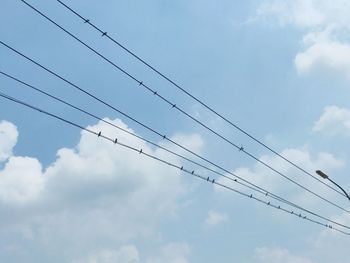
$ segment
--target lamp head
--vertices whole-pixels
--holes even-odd
[[[316,170],[316,173],[320,176],[325,179],[328,179],[328,175],[324,173],[320,170]]]

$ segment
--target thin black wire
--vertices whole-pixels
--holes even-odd
[[[206,158],[194,152],[166,136],[147,125],[139,121],[135,118],[128,114],[120,110],[106,102],[89,92],[83,89],[70,81],[66,79],[44,66],[18,51],[0,40],[0,43],[14,52],[28,60],[51,74],[62,80],[69,85],[101,103],[117,112],[123,116],[136,123],[146,129],[175,145],[180,148],[193,155],[223,171],[232,175],[235,176],[245,182],[249,183],[248,181],[234,174],[227,169],[220,166]],[[260,189],[257,185],[256,187]]]
[[[75,127],[85,131],[118,145],[143,155],[150,158],[154,160],[168,165],[181,171],[208,182],[246,197],[253,200],[289,214],[319,225],[326,227],[330,229],[349,236],[350,233],[334,227],[332,225],[326,224],[303,215],[300,213],[295,213],[295,212],[284,208],[279,205],[278,206],[268,201],[263,200],[251,194],[248,194],[216,181],[208,178],[185,168],[148,153],[140,149],[134,147],[127,144],[122,143],[116,139],[113,139],[104,135],[103,135],[101,131],[97,132],[87,128],[83,127],[83,126],[59,116],[48,112],[44,110],[12,97],[4,93],[0,92],[0,97],[4,98],[8,100],[27,107],[46,115],[52,117],[68,124]]]
[[[29,88],[61,103],[89,116],[95,119],[103,122],[115,128],[152,145],[169,153],[185,160],[220,176],[235,182],[244,186],[250,189],[258,192],[264,195],[274,195],[266,190],[259,190],[257,186],[252,183],[249,185],[243,183],[237,180],[216,171],[206,166],[186,157],[171,150],[167,148],[157,144],[145,138],[127,130],[111,122],[107,121],[101,117],[87,111],[68,102],[38,88],[11,75],[0,70],[0,74],[17,82],[24,86]],[[239,179],[240,179],[238,175],[233,175]]]
[[[19,55],[33,63],[39,67],[60,79],[71,86],[103,104],[136,123],[148,130],[186,151],[214,166],[220,169],[225,172],[235,176],[232,172],[213,162],[192,151],[164,135],[147,125],[139,121],[127,114],[94,95],[75,84],[63,77],[37,62],[22,53],[10,46],[6,44],[0,40],[0,44],[1,44],[14,52]],[[350,211],[320,196],[321,199],[334,206],[350,214]],[[249,183],[249,182],[242,178],[239,178],[243,181]]]
[[[116,125],[108,121],[76,106],[46,92],[25,82],[2,71],[0,71],[0,74],[17,82],[21,84],[25,87],[29,88],[46,96],[70,107],[98,120],[103,122],[128,134],[137,138],[154,146],[180,158],[198,166],[207,170],[215,174],[230,180],[234,182],[266,196],[268,195],[274,199],[278,201],[308,213],[322,219],[343,227],[345,228],[348,227],[344,225],[311,211],[300,206],[279,196],[268,191],[267,190],[252,183],[247,180],[245,180],[248,184],[243,183],[237,180],[216,171],[206,166],[201,164],[173,151],[166,148],[155,143]],[[233,173],[231,174],[240,180],[241,178]]]
[[[46,96],[70,107],[107,124],[141,140],[180,158],[207,170],[213,173],[250,189],[266,196],[268,195],[274,199],[278,201],[313,215],[317,217],[340,226],[347,228],[348,227],[344,225],[311,211],[300,206],[279,196],[268,191],[267,190],[252,183],[247,180],[243,179],[242,180],[246,181],[248,184],[243,183],[237,180],[225,175],[195,161],[175,152],[144,138],[108,121],[74,105],[53,95],[23,81],[0,70],[0,74],[17,82],[21,84],[25,87],[29,88]],[[233,173],[231,174],[240,180],[241,178]]]
[[[306,170],[282,155],[272,148],[246,131],[236,124],[231,121],[226,117],[219,113],[207,104],[189,92],[167,76],[154,67],[118,41],[114,38],[109,35],[106,31],[104,31],[91,22],[90,20],[85,18],[66,4],[59,0],[57,0],[60,4],[70,11],[96,30],[106,37],[125,51],[150,69],[157,74],[170,83],[179,90],[197,102],[211,112],[239,131],[247,136],[251,139],[270,151],[271,152],[290,164],[307,175],[311,176],[313,178],[339,194],[345,196],[342,192],[321,180]]]
[[[133,80],[137,82],[141,86],[145,88],[153,94],[165,102],[169,104],[172,108],[176,108],[180,112],[202,126],[203,127],[216,135],[237,149],[253,159],[259,163],[263,165],[292,183],[303,189],[313,195],[321,199],[326,202],[335,206],[342,210],[347,211],[350,215],[350,211],[349,211],[329,200],[325,198],[313,191],[292,179],[252,154],[246,151],[243,147],[239,146],[220,134],[197,119],[180,108],[176,106],[176,104],[171,102],[156,91],[152,89],[141,81],[129,73],[94,49],[77,37],[51,19],[40,11],[25,1],[24,0],[20,0],[40,15],[66,33],[100,57],[106,61]]]
[[[153,94],[165,102],[169,104],[172,108],[176,108],[180,112],[194,121],[217,136],[244,153],[258,162],[262,164],[276,173],[283,177],[287,180],[302,188],[310,193],[315,195],[320,198],[323,198],[311,190],[303,186],[299,183],[280,172],[258,158],[252,154],[248,152],[243,148],[234,143],[211,128],[183,110],[166,98],[162,96],[156,91],[152,89],[141,81],[113,62],[91,47],[71,33],[59,25],[51,19],[34,7],[25,1],[21,0],[24,3],[52,23],[68,34],[76,40],[92,51],[100,57],[106,61],[126,75],[135,81],[141,86],[145,88]],[[343,195],[344,194],[320,180],[324,184]],[[105,31],[102,36],[106,36],[107,34]]]

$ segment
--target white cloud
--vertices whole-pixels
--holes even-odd
[[[4,168],[0,173],[0,201],[7,203],[23,203],[33,201],[38,198],[39,195],[43,189],[44,185],[44,178],[43,178],[41,165],[36,159],[25,157],[11,157],[6,164]]]
[[[267,168],[261,164],[256,162],[252,167],[240,167],[233,171],[233,173],[255,184],[283,197],[300,204],[315,204],[320,200],[276,173]],[[292,148],[281,151],[280,154],[311,173],[318,169],[329,172],[332,172],[343,167],[344,163],[342,160],[338,159],[330,153],[322,152],[314,156],[306,149],[294,149]],[[330,190],[309,176],[296,170],[294,167],[275,155],[265,155],[258,158],[285,175],[312,190],[319,193]],[[250,194],[250,193],[257,194],[249,189],[247,189],[232,182],[225,178],[220,178],[219,182],[231,185],[235,188]],[[222,194],[224,190],[221,190],[217,187],[215,189]],[[335,193],[329,192],[329,196]]]
[[[134,246],[130,245],[128,246],[124,246],[120,248],[117,250],[107,250],[107,249],[99,251],[91,255],[90,255],[86,258],[78,260],[75,260],[71,263],[118,263],[116,262],[125,263],[140,263],[139,252]]]
[[[225,214],[220,213],[216,211],[210,210],[208,213],[207,218],[205,220],[205,225],[210,226],[216,226],[222,223],[224,223],[228,221],[228,216]]]
[[[296,55],[295,60],[295,64],[298,72],[302,74],[312,72],[310,71],[324,68],[330,71],[337,72],[346,76],[350,78],[350,44],[344,43],[337,41],[325,40],[323,41],[316,41],[312,44],[304,51]]]
[[[187,193],[187,187],[183,180],[180,172],[137,153],[121,147],[83,131],[80,140],[75,148],[63,148],[58,151],[56,161],[43,170],[39,161],[33,158],[13,156],[9,158],[0,174],[0,211],[6,211],[6,218],[0,221],[1,230],[0,235],[17,237],[36,245],[47,251],[57,251],[69,249],[66,255],[83,254],[87,247],[93,247],[103,241],[108,240],[114,244],[125,244],[131,240],[146,239],[157,235],[157,227],[158,223],[176,214],[182,198]],[[140,148],[145,152],[159,156],[163,154],[158,150],[153,149],[148,145],[107,125],[103,121],[88,128],[92,130],[100,131],[105,135],[114,138],[118,137],[118,141]],[[182,144],[201,145],[201,139],[196,135],[185,136],[181,134]],[[132,132],[121,120],[107,120],[128,130]],[[174,162],[181,163],[180,159],[172,157]],[[186,262],[180,258],[171,262]],[[103,254],[108,259],[108,254]],[[166,249],[161,253],[169,251]],[[116,256],[112,253],[110,257]]]
[[[190,149],[194,152],[200,154],[202,150],[204,144],[203,140],[201,136],[197,134],[193,134],[187,135],[189,134],[176,133],[178,134],[173,135],[171,139],[174,141],[179,143],[188,149]],[[161,141],[160,145],[165,147],[178,153],[186,157],[194,157],[190,153],[183,149],[167,141]],[[167,153],[161,150],[157,151],[157,153],[161,155],[161,156],[170,160],[177,160],[175,159],[174,159],[173,155]]]
[[[314,132],[320,132],[331,135],[343,135],[350,136],[350,109],[341,108],[336,106],[329,106],[325,108],[323,113],[319,119],[315,123],[313,129]]]
[[[105,249],[99,250],[81,259],[77,260],[73,260],[72,263],[137,263],[162,263],[166,262],[169,263],[188,263],[188,257],[190,253],[190,249],[187,243],[170,243],[157,249],[156,256],[148,258],[143,258],[137,248],[133,245],[122,246],[118,249],[114,250],[110,249]]]
[[[146,263],[165,263],[163,262],[172,263],[188,263],[188,257],[190,253],[190,249],[187,243],[172,243],[167,245],[162,248],[160,254],[156,257],[146,261],[148,262]]]
[[[350,19],[348,15],[350,8],[350,3],[346,0],[271,0],[266,0],[257,8],[255,19],[265,20],[271,23],[277,23],[281,26],[292,25],[304,29],[312,29],[324,27],[331,25],[348,28],[350,27]]]
[[[319,256],[321,262],[327,262],[348,263],[348,254],[350,243],[349,235],[345,235],[336,231],[331,231],[324,229],[318,234],[312,238],[312,242],[314,253]],[[350,226],[350,215],[347,213],[343,213],[343,214],[332,216],[332,220],[337,221],[345,225]],[[350,233],[348,229],[343,229],[345,232]]]
[[[255,19],[262,20],[272,23],[277,22],[279,26],[284,26],[290,24],[295,25],[299,27],[305,28],[317,26],[324,23],[325,18],[321,11],[315,8],[313,0],[295,0],[293,1],[289,0],[285,1],[281,0],[269,0],[264,2],[258,7]]]
[[[350,16],[348,15],[350,11],[350,2],[345,0],[265,0],[259,7],[253,21],[265,21],[282,26],[292,25],[300,29],[304,32],[303,43],[305,48],[296,55],[295,60],[295,64],[297,71],[301,74],[305,74],[315,70],[324,68],[333,72],[338,72],[350,78],[350,43],[346,40],[350,35]]]
[[[257,262],[260,263],[282,263],[280,262],[287,263],[310,263],[315,262],[303,257],[297,256],[290,253],[287,249],[275,248],[260,247],[255,250],[255,255],[258,260]]]
[[[348,263],[348,250],[350,246],[350,241],[349,236],[336,231],[331,231],[327,228],[323,228],[306,237],[305,243],[303,249],[298,248],[299,254],[291,253],[288,249],[277,247],[259,247],[255,249],[255,258],[254,262],[259,263],[281,263],[279,262],[288,263],[326,263],[331,262],[344,263]],[[329,216],[330,219],[346,225],[350,225],[350,215],[347,213],[343,213],[335,216]],[[338,226],[339,229],[349,233],[347,229]],[[306,252],[308,256],[305,256]]]
[[[16,145],[18,136],[18,132],[16,126],[15,127],[12,123],[5,121],[1,121],[0,124],[0,162],[4,161],[9,158],[12,154],[12,150],[15,145]]]

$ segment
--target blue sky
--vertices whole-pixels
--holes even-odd
[[[134,263],[195,263],[199,262],[296,263],[346,262],[350,237],[294,217],[204,182],[140,155],[116,146],[61,122],[0,98],[0,212],[0,258],[1,262]],[[74,1],[69,5],[203,101],[284,156],[312,173],[317,169],[323,169],[346,189],[350,189],[349,175],[350,101],[349,89],[350,73],[350,5],[344,1],[315,0],[209,1],[99,1]],[[38,15],[21,1],[5,0],[0,10],[1,40],[116,107],[230,171],[300,205],[335,221],[350,225],[349,214],[325,203],[285,180],[235,149],[147,92],[107,63]],[[77,18],[56,1],[27,1],[110,59],[186,111],[262,160],[307,187],[342,207],[350,209],[347,200],[281,160],[190,99]],[[64,99],[128,130],[182,154],[187,154],[126,118],[86,96],[0,45],[0,70]],[[187,167],[247,193],[251,192],[136,139],[32,91],[0,75],[0,91],[90,128],[134,146],[154,155]]]

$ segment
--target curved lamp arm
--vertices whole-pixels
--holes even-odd
[[[350,197],[348,193],[339,185],[331,179],[330,179],[328,175],[324,173],[320,170],[316,170],[316,173],[323,178],[328,180],[338,187],[338,188],[342,190],[346,197],[350,200]]]

